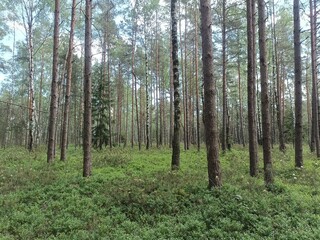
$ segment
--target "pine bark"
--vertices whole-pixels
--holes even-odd
[[[177,24],[177,0],[171,0],[171,21],[172,27],[171,25],[172,51],[172,62],[173,74],[174,104],[174,126],[173,130],[172,149],[172,157],[171,168],[174,170],[179,169],[180,165],[180,120],[181,116],[180,105],[180,96],[179,89],[180,85],[179,78],[179,70],[178,47]]]
[[[301,55],[301,51],[300,28],[300,0],[294,0],[293,4],[294,26],[294,60],[295,82],[295,167],[303,167],[303,160],[302,133],[303,135],[302,128],[302,78]]]
[[[258,17],[259,33],[259,45],[260,65],[261,99],[262,128],[263,146],[264,171],[264,179],[267,186],[273,183],[273,177],[271,149],[271,124],[269,106],[269,91],[268,80],[267,63],[266,40],[266,25],[265,21],[266,17],[265,10],[265,0],[258,0],[258,11],[259,19]]]
[[[312,77],[312,122],[311,143],[312,149],[315,149],[317,157],[320,158],[320,150],[319,129],[319,122],[318,117],[319,119],[318,110],[318,71],[316,51],[317,51],[316,40],[316,32],[317,28],[316,23],[316,1],[314,0],[315,1],[310,0],[310,17],[311,39],[311,59],[312,67],[311,65]]]
[[[198,153],[200,150],[200,117],[199,90],[199,80],[198,67],[199,63],[198,56],[198,18],[197,11],[194,12],[196,12],[195,15],[195,75],[196,93],[196,127],[197,143],[197,147]]]
[[[221,143],[222,151],[225,152],[227,148],[227,122],[228,117],[227,102],[227,85],[226,66],[227,62],[226,57],[226,1],[224,0],[222,4],[222,55],[222,81],[223,87],[222,91],[223,97],[222,95],[223,100],[223,104],[222,123],[222,136]]]
[[[85,15],[85,52],[84,75],[84,107],[83,130],[83,177],[89,177],[92,173],[92,157],[91,153],[92,131],[92,81],[91,77],[92,69],[92,49],[91,51],[92,45],[92,0],[86,0]]]
[[[76,19],[75,21],[76,5],[76,0],[73,0],[72,3],[71,20],[70,27],[69,46],[67,60],[67,80],[66,84],[65,103],[63,116],[62,131],[62,136],[61,147],[60,160],[65,162],[66,158],[66,153],[68,141],[68,130],[69,126],[68,125],[69,121],[70,103],[71,88],[72,78],[72,69],[74,41],[74,33],[75,25]]]
[[[274,73],[276,80],[276,108],[277,122],[279,134],[278,133],[279,143],[279,150],[283,152],[285,152],[286,148],[284,137],[283,122],[283,109],[281,105],[282,101],[282,95],[283,97],[282,90],[282,86],[281,82],[279,61],[278,46],[278,41],[276,36],[276,32],[275,21],[276,23],[275,16],[275,4],[273,1],[272,5],[273,9],[272,18],[272,27],[274,51],[273,55],[274,61]]]
[[[54,34],[53,55],[52,79],[51,88],[51,93],[50,110],[48,130],[48,141],[47,158],[47,162],[49,163],[53,162],[55,155],[55,133],[57,118],[58,96],[58,80],[59,76],[58,76],[59,46],[59,35],[60,13],[60,0],[55,0]]]
[[[200,0],[201,24],[202,48],[203,75],[204,87],[204,118],[205,132],[207,152],[207,157],[208,171],[209,183],[208,185],[209,189],[215,187],[219,187],[222,185],[220,165],[219,157],[218,132],[217,128],[216,105],[216,97],[215,82],[213,68],[213,54],[212,31],[211,9],[210,0]]]
[[[255,0],[247,0],[247,42],[248,62],[247,79],[248,109],[248,129],[249,143],[250,165],[250,176],[257,176],[258,170],[257,137],[256,107],[256,91],[255,87],[256,83],[256,79],[255,74],[256,74],[255,67],[256,67],[255,62],[255,26],[254,28],[255,22],[254,18],[255,12]]]

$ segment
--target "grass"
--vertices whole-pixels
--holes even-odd
[[[285,155],[275,149],[273,154],[275,183],[268,191],[264,188],[262,165],[260,159],[260,173],[257,179],[249,177],[248,150],[237,147],[221,156],[223,179],[223,188],[207,191],[207,176],[205,151],[198,152],[193,149],[181,153],[181,170],[174,172],[170,171],[171,149],[155,149],[140,151],[120,148],[93,152],[93,176],[86,179],[82,178],[82,153],[80,149],[69,148],[67,162],[56,161],[49,166],[46,162],[46,157],[44,148],[29,154],[25,149],[19,148],[1,149],[0,157],[0,239],[300,239],[320,239],[320,189],[319,185],[320,173],[320,162],[305,148],[304,155],[304,169],[294,169],[294,151],[289,147]]]

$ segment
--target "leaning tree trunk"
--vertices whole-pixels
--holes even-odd
[[[180,85],[179,78],[179,69],[178,48],[177,25],[177,0],[171,0],[171,16],[172,30],[171,28],[172,48],[173,77],[174,97],[174,127],[173,131],[172,150],[172,160],[171,165],[172,169],[179,169],[180,165],[180,119],[181,115],[180,106],[180,96],[179,89]]]
[[[91,27],[92,19],[92,0],[86,0],[85,29],[85,55],[84,78],[84,107],[83,130],[83,149],[84,153],[83,158],[83,176],[86,177],[90,176],[92,172],[92,158],[91,153],[92,131],[92,117],[91,113],[92,109],[92,82],[91,77],[92,55],[91,51],[92,35],[92,25]]]
[[[272,163],[271,150],[271,134],[270,119],[269,102],[268,79],[267,64],[266,41],[266,34],[265,25],[266,25],[265,21],[266,17],[265,10],[265,0],[258,0],[258,11],[259,37],[259,42],[260,64],[261,100],[262,127],[263,135],[263,148],[264,170],[264,179],[267,186],[273,183]]]
[[[72,4],[71,23],[70,28],[69,47],[68,51],[67,64],[67,80],[66,84],[65,103],[63,117],[62,129],[61,150],[60,160],[65,162],[66,158],[66,153],[68,138],[68,124],[69,120],[70,102],[71,89],[72,75],[73,50],[73,49],[75,22],[76,4],[76,0],[72,0]]]
[[[209,182],[208,186],[211,190],[212,187],[218,187],[222,186],[220,165],[219,156],[219,151],[218,136],[216,110],[216,95],[214,75],[213,66],[213,57],[212,28],[211,11],[210,0],[200,0],[201,22],[202,50],[203,73],[204,91],[204,117],[205,133],[207,150],[207,154],[208,172]]]
[[[294,6],[293,10],[294,14],[294,53],[295,85],[295,167],[303,167],[303,159],[302,152],[303,154],[302,141],[302,133],[303,135],[302,128],[302,79],[301,56],[301,51],[300,28],[300,0],[294,0]]]
[[[59,34],[60,12],[60,0],[55,0],[55,12],[54,29],[54,33],[53,56],[52,78],[51,91],[51,95],[50,110],[48,130],[48,143],[47,158],[47,162],[49,163],[53,162],[55,156],[54,152],[55,144],[55,132],[57,116],[58,94],[58,71],[59,51],[58,53],[59,47]]]

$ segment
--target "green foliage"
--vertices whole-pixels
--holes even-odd
[[[274,151],[274,163],[276,180],[275,184],[266,189],[263,180],[263,174],[256,179],[248,176],[248,152],[244,149],[238,148],[224,154],[221,158],[224,183],[222,188],[209,191],[206,187],[207,181],[205,151],[198,152],[194,150],[181,153],[182,166],[179,172],[169,170],[171,153],[169,149],[142,151],[116,148],[111,150],[93,151],[93,176],[87,179],[81,178],[82,158],[82,151],[70,147],[68,155],[70,159],[66,162],[55,162],[48,166],[45,160],[45,149],[41,149],[29,154],[25,149],[13,148],[0,151],[0,159],[2,167],[0,171],[0,239],[320,239],[320,206],[319,170],[320,165],[313,155],[305,152],[305,167],[301,169],[294,169],[294,151],[289,146],[285,154]]]

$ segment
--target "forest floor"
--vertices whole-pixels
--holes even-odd
[[[305,148],[304,155],[305,167],[301,169],[294,169],[294,151],[290,146],[285,154],[281,153],[275,148],[273,153],[275,184],[268,190],[264,187],[261,150],[259,154],[260,158],[260,172],[258,178],[249,177],[248,150],[237,147],[231,151],[220,155],[223,175],[223,188],[207,191],[207,176],[205,150],[199,153],[194,149],[181,153],[181,171],[170,171],[171,149],[136,150],[119,148],[93,151],[93,175],[85,180],[82,176],[82,150],[70,147],[68,151],[68,159],[65,163],[57,160],[51,166],[46,163],[46,152],[43,147],[30,154],[23,148],[0,149],[0,239],[113,239],[191,239],[307,239],[320,239],[320,161]]]

